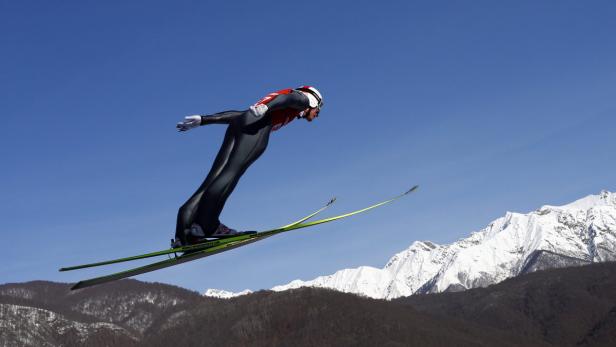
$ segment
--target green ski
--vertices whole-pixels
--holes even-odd
[[[220,239],[214,239],[210,241],[200,243],[188,246],[174,248],[133,256],[110,260],[61,268],[59,271],[68,271],[112,264],[142,259],[176,253],[192,252],[225,244],[247,239],[250,234],[242,235]],[[304,217],[297,221],[278,228],[266,231],[264,232],[271,232],[286,229],[302,223],[318,214],[326,209],[335,202],[336,198],[332,198],[325,206],[305,217]],[[253,237],[256,234],[252,234]]]
[[[359,210],[344,214],[307,223],[302,222],[289,224],[286,228],[282,228],[220,240],[224,242],[213,246],[188,253],[180,256],[124,271],[90,279],[78,282],[70,290],[79,289],[141,274],[165,268],[220,253],[252,243],[283,232],[312,226],[344,218],[370,210],[394,201],[416,190],[419,186],[415,186],[401,195]]]

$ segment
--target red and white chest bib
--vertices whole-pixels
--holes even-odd
[[[274,110],[270,112],[272,119],[272,131],[276,131],[296,118],[301,114],[302,110],[299,110],[291,108],[283,108],[281,109]],[[257,105],[262,104],[267,105],[277,97],[281,95],[290,94],[295,89],[284,89],[269,94],[254,104]]]

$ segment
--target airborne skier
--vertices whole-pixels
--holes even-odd
[[[231,250],[286,232],[331,222],[362,213],[395,201],[416,190],[419,186],[414,186],[402,194],[367,207],[335,216],[307,222],[307,221],[331,206],[335,198],[318,210],[294,222],[273,229],[257,232],[239,232],[229,228],[219,221],[219,216],[227,199],[246,170],[266,149],[271,131],[275,131],[297,118],[303,118],[310,122],[317,117],[323,104],[320,92],[315,87],[304,86],[294,89],[286,89],[271,93],[244,111],[229,111],[208,115],[198,115],[188,116],[176,126],[179,131],[186,131],[202,125],[213,124],[228,124],[223,143],[207,176],[199,188],[178,211],[175,238],[172,242],[172,248],[133,256],[61,268],[61,272],[126,262],[135,260],[174,254],[175,257],[122,271],[81,281],[72,286],[71,290],[80,289],[177,265]]]
[[[223,143],[205,180],[193,195],[181,207],[178,212],[175,238],[172,242],[172,248],[133,256],[61,268],[60,271],[69,271],[174,254],[174,257],[118,272],[81,281],[72,286],[70,290],[75,290],[130,277],[196,260],[240,247],[293,230],[301,229],[335,221],[362,213],[395,201],[416,190],[418,186],[414,186],[402,194],[364,208],[338,215],[309,222],[307,221],[331,206],[335,198],[316,211],[294,222],[273,229],[256,232],[239,232],[229,228],[218,220],[226,201],[244,172],[266,149],[271,131],[275,131],[297,118],[303,118],[310,122],[317,118],[323,103],[321,93],[315,87],[303,86],[295,89],[286,89],[271,93],[244,111],[229,111],[208,115],[198,115],[188,116],[176,126],[179,131],[187,131],[202,125],[213,124],[226,124],[227,128]]]
[[[285,89],[271,93],[244,111],[227,111],[209,115],[196,115],[188,116],[176,126],[179,131],[187,131],[202,125],[215,124],[226,124],[227,128],[222,145],[206,178],[194,194],[180,207],[177,217],[175,240],[172,244],[173,248],[197,243],[208,237],[224,237],[243,234],[220,223],[219,217],[227,200],[243,174],[254,161],[258,159],[267,147],[270,134],[297,118],[303,118],[310,122],[317,117],[323,104],[322,94],[315,88],[308,85],[293,89]]]

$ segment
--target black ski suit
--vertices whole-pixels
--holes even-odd
[[[241,177],[251,164],[260,157],[267,147],[268,142],[272,127],[277,125],[273,118],[280,118],[280,113],[297,117],[301,116],[301,111],[309,107],[309,100],[303,93],[298,91],[288,90],[287,94],[277,94],[267,102],[268,110],[263,116],[257,116],[252,110],[238,111],[229,111],[208,115],[201,116],[201,125],[214,124],[227,124],[227,128],[223,143],[207,176],[195,193],[181,206],[178,212],[176,227],[176,238],[186,243],[185,230],[190,228],[193,223],[198,224],[207,236],[213,234],[220,224],[219,217],[227,199],[234,189]]]

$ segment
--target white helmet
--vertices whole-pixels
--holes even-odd
[[[302,86],[295,89],[306,93],[310,101],[310,107],[313,108],[318,108],[320,109],[323,105],[323,99],[321,94],[315,87],[309,86]]]

